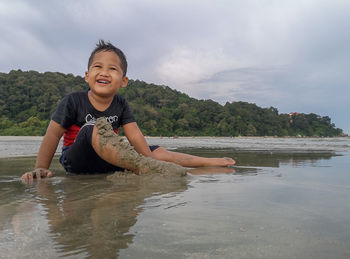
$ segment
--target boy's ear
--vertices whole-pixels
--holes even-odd
[[[126,77],[123,77],[121,87],[124,88],[127,86],[129,80],[128,77],[124,76]]]
[[[88,83],[88,71],[86,71],[85,74],[85,82]]]

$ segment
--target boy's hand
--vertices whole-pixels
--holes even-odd
[[[24,183],[32,182],[35,178],[39,179],[47,177],[51,177],[54,175],[52,171],[48,169],[41,168],[37,168],[32,171],[24,173],[21,178]]]

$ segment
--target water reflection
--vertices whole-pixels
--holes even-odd
[[[142,211],[141,206],[147,197],[154,196],[155,193],[161,194],[186,191],[186,180],[182,177],[118,177],[118,182],[107,177],[95,176],[74,176],[58,182],[50,181],[39,181],[36,186],[38,202],[43,206],[49,224],[52,237],[58,244],[57,248],[60,254],[67,256],[77,253],[87,252],[92,258],[102,258],[115,257],[120,249],[126,248],[132,241],[133,235],[128,233],[129,230],[136,222],[138,214]]]
[[[141,212],[153,205],[149,203],[149,198],[153,199],[164,194],[178,195],[188,190],[191,177],[175,177],[154,175],[138,177],[112,176],[103,175],[87,176],[66,176],[56,161],[52,164],[57,177],[36,182],[31,186],[25,186],[18,180],[23,171],[33,168],[34,158],[13,158],[9,160],[0,159],[0,225],[0,254],[6,253],[11,257],[26,255],[30,257],[42,256],[44,251],[45,256],[50,257],[68,256],[75,257],[86,257],[115,258],[121,250],[129,247],[137,233],[130,231],[131,227],[135,225]],[[194,177],[199,174],[258,174],[260,169],[254,167],[279,167],[285,165],[295,166],[316,165],[321,161],[331,159],[334,153],[293,153],[251,152],[236,152],[229,150],[185,150],[189,153],[208,156],[226,156],[235,157],[238,166],[245,166],[249,168],[198,168],[190,173]],[[202,177],[198,187],[205,186],[205,190],[216,179]],[[164,204],[163,208],[172,208],[183,204]],[[237,190],[239,186],[232,188],[228,182],[230,192],[227,197],[231,197],[232,191]],[[213,208],[200,208],[205,212]],[[244,197],[244,195],[232,195],[232,197]],[[155,206],[159,205],[164,200],[160,199]],[[200,221],[204,224],[210,224],[210,221]],[[248,195],[247,203],[251,202]],[[208,191],[213,197],[213,192]],[[251,188],[249,192],[254,193]],[[216,199],[222,200],[220,196]],[[293,193],[288,196],[292,197]]]

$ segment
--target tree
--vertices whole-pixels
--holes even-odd
[[[278,136],[294,135],[311,136],[338,136],[342,134],[342,130],[335,127],[328,116],[320,116],[316,114],[279,114],[275,107],[262,108],[253,103],[243,102],[228,102],[223,106],[212,100],[197,100],[167,86],[150,84],[139,80],[130,80],[127,87],[121,89],[118,93],[126,98],[134,112],[135,118],[144,134],[168,136],[174,135],[231,136],[245,135],[254,136],[263,136],[267,135]],[[63,96],[73,91],[89,89],[83,77],[54,72],[39,73],[35,71],[12,70],[8,73],[0,73],[0,135],[44,134],[51,114]]]

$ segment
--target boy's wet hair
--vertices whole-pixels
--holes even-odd
[[[99,41],[96,45],[96,47],[91,54],[88,61],[88,69],[89,69],[93,60],[94,55],[99,52],[104,51],[112,51],[115,53],[116,53],[120,60],[121,69],[123,70],[123,76],[126,76],[127,70],[127,62],[125,54],[118,48],[109,42],[106,43],[104,40],[99,40]]]

